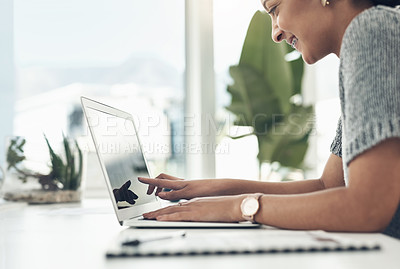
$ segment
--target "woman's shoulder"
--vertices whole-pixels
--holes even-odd
[[[380,15],[390,15],[399,16],[400,12],[400,6],[392,7],[387,6],[383,5],[377,5],[370,9],[371,11],[376,12]]]
[[[400,8],[395,8],[386,6],[378,5],[365,10],[356,16],[350,23],[345,32],[342,43],[342,49],[347,50],[345,49],[360,45],[362,47],[369,46],[372,44],[378,45],[382,42],[400,42]]]
[[[394,26],[398,26],[400,22],[400,7],[393,7],[378,5],[367,9],[357,15],[352,21],[348,27],[348,31],[355,27],[359,27],[366,26],[364,27],[373,26],[380,26],[377,24],[385,24]]]

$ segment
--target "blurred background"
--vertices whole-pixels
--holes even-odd
[[[77,139],[85,154],[84,196],[96,197],[106,195],[104,182],[84,119],[80,103],[80,96],[87,96],[132,113],[137,121],[145,153],[153,176],[163,172],[186,178],[200,178],[205,177],[258,179],[260,171],[257,157],[258,149],[256,137],[252,136],[236,140],[229,137],[232,133],[239,134],[246,131],[232,125],[234,118],[225,108],[232,100],[226,86],[233,82],[228,72],[230,66],[238,63],[242,47],[250,21],[255,12],[262,9],[260,1],[226,0],[78,0],[0,0],[0,115],[2,126],[0,133],[0,160],[4,169],[7,143],[13,135],[26,137],[25,156],[35,165],[46,164],[49,158],[43,134],[56,145],[62,143],[62,133]],[[330,55],[315,65],[306,67],[303,82],[303,97],[305,102],[314,105],[315,111],[314,130],[310,138],[310,145],[306,155],[304,176],[308,178],[319,177],[329,154],[329,147],[334,137],[340,110],[338,98],[338,58]],[[196,116],[205,114],[210,115],[208,123],[198,122]]]

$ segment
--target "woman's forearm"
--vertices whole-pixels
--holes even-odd
[[[297,194],[313,192],[318,191],[325,189],[324,185],[321,180],[317,179],[311,180],[306,180],[286,182],[267,182],[246,180],[232,179],[220,179],[218,183],[219,187],[217,188],[219,191],[213,195],[234,195],[250,193],[278,194]]]
[[[260,208],[255,217],[256,222],[287,229],[296,229],[307,230],[322,229],[328,231],[344,231],[371,232],[378,231],[388,224],[383,222],[384,218],[378,215],[383,212],[378,212],[376,216],[371,216],[370,211],[372,205],[368,206],[368,202],[356,200],[355,195],[351,195],[349,189],[345,187],[338,187],[317,192],[305,194],[291,195],[265,195],[260,198]]]
[[[344,186],[342,162],[341,158],[333,154],[331,154],[324,169],[323,173],[320,179],[303,180],[299,181],[283,182],[267,182],[244,180],[226,179],[220,181],[217,189],[221,192],[215,195],[233,195],[249,193],[256,193],[258,192],[266,194],[297,194],[314,192],[335,187]]]

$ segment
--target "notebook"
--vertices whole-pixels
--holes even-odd
[[[244,254],[262,254],[285,253],[314,252],[347,251],[375,251],[380,250],[380,245],[376,242],[355,240],[322,231],[302,231],[280,230],[271,228],[254,230],[216,231],[204,233],[199,233],[188,231],[186,237],[175,237],[163,240],[152,240],[136,246],[127,246],[121,245],[124,241],[135,238],[135,234],[128,229],[122,232],[109,248],[106,254],[107,258],[124,257],[176,256],[189,255],[221,255]],[[151,235],[137,235],[136,233],[137,238],[144,240]]]
[[[81,97],[82,106],[94,144],[110,197],[115,213],[120,224],[125,226],[149,228],[150,227],[158,228],[162,227],[169,228],[179,227],[208,228],[257,228],[261,226],[250,222],[234,223],[200,222],[166,222],[147,220],[142,219],[142,214],[151,211],[162,208],[162,203],[154,193],[148,196],[147,191],[148,185],[142,183],[138,181],[138,177],[152,177],[147,164],[142,148],[135,123],[132,116],[128,113],[121,110],[85,97]]]

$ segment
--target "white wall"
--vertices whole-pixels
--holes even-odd
[[[14,77],[15,70],[14,65],[13,36],[13,0],[2,0],[0,3],[0,121],[1,125],[0,132],[0,164],[3,164],[5,160],[5,145],[6,137],[12,135],[13,129],[13,120],[15,96]]]

